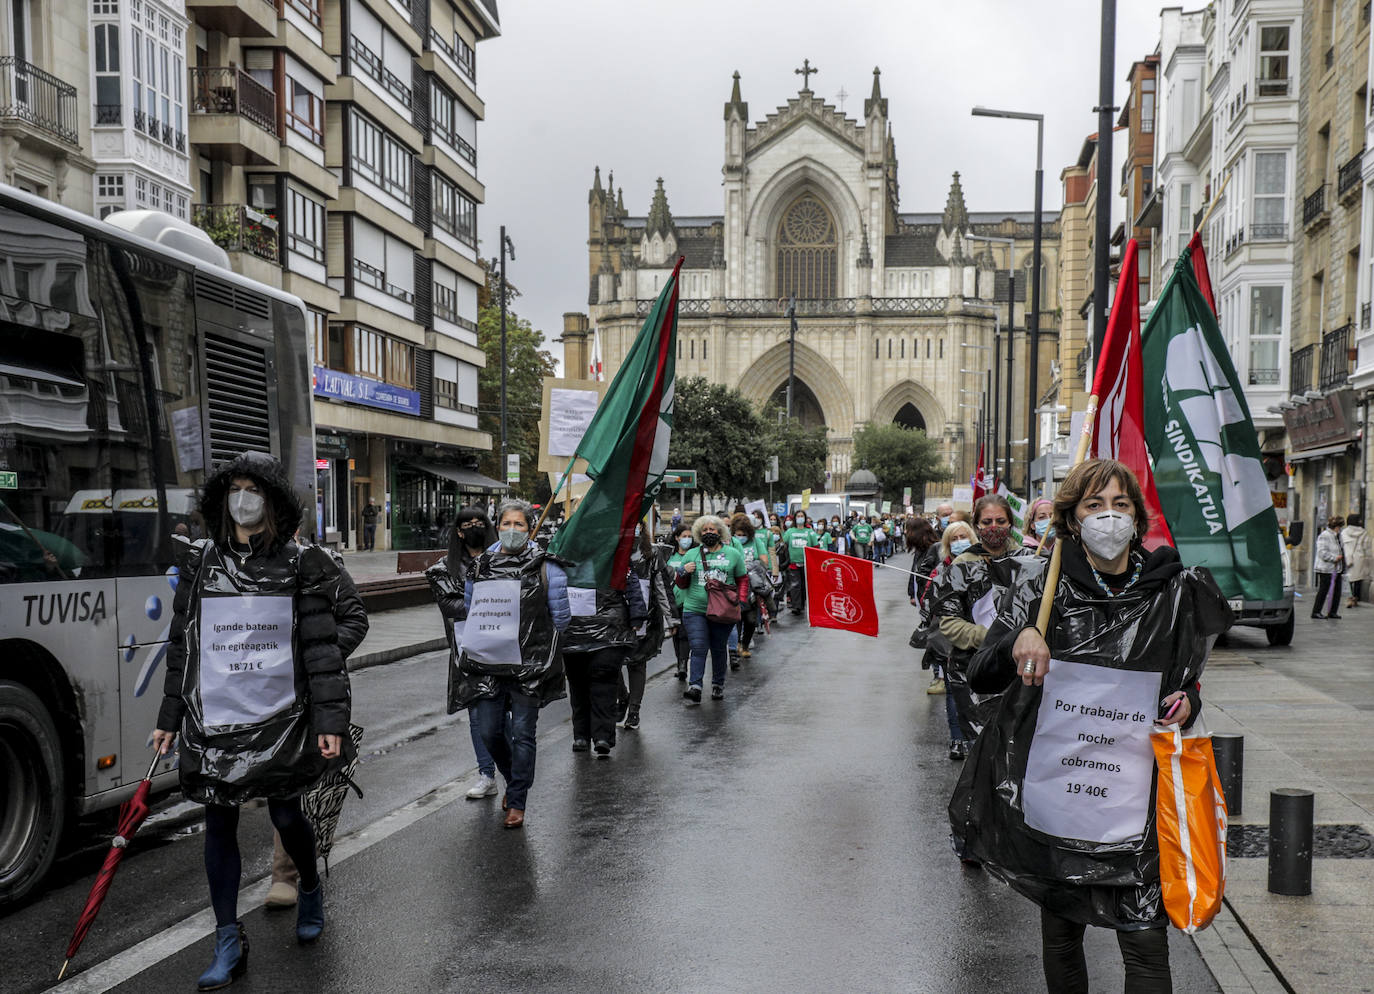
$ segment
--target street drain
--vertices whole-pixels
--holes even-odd
[[[1359,824],[1316,824],[1314,828],[1313,858],[1346,859],[1374,858],[1374,836]],[[1234,858],[1262,858],[1268,856],[1268,826],[1261,824],[1233,824],[1228,826],[1227,855]]]

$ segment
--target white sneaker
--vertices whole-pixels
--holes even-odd
[[[480,799],[495,796],[498,792],[498,787],[494,778],[480,773],[477,781],[466,793],[467,799]]]

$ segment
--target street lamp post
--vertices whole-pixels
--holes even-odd
[[[506,258],[515,259],[513,243],[506,233],[506,227],[502,225],[499,232],[500,250],[499,262],[493,258],[493,267],[499,269],[500,343],[501,352],[500,391],[500,424],[501,470],[502,478],[509,474],[507,419],[507,373],[508,367],[507,342],[507,297]]]
[[[1014,351],[1014,337],[1015,239],[996,236],[986,236],[970,234],[965,237],[971,241],[980,241],[1005,244],[1008,251],[1007,269],[1008,277],[1008,326],[1006,330],[1007,347],[1006,362],[1007,369],[1006,380],[1007,396],[1005,414],[1000,415],[1001,387],[1000,333],[996,324],[994,332],[995,348],[993,367],[995,371],[993,392],[996,406],[993,416],[994,433],[1001,417],[1005,418],[1005,434],[1002,440],[1004,451],[1005,480],[1011,479],[1011,452],[1010,445],[1015,392],[1013,373]],[[995,465],[997,445],[994,441],[992,457]],[[996,293],[993,308],[996,315]]]
[[[786,397],[786,414],[789,422],[793,419],[795,375],[795,348],[797,331],[796,308],[796,298],[794,294],[789,300],[785,313],[789,320],[789,370]]]
[[[1028,461],[1036,457],[1036,427],[1033,412],[1038,402],[1038,380],[1040,297],[1042,278],[1043,170],[1043,132],[1044,118],[1042,114],[997,110],[979,106],[973,108],[972,115],[1036,121],[1037,130],[1032,261],[1032,283],[1030,297],[1030,311],[1027,322],[1029,338],[1029,359],[1030,369],[1027,402]],[[1027,462],[1025,495],[1029,497],[1031,489],[1031,467]],[[1109,129],[1100,133],[1111,134]],[[1099,176],[1107,175],[1099,171]]]

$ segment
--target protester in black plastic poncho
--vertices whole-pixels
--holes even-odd
[[[1127,991],[1154,994],[1171,991],[1165,912],[1161,896],[1154,816],[1154,759],[1148,733],[1154,722],[1191,726],[1199,707],[1197,681],[1213,641],[1233,620],[1225,599],[1204,567],[1185,569],[1171,546],[1146,551],[1140,542],[1150,526],[1139,483],[1127,467],[1112,460],[1091,460],[1072,469],[1054,499],[1054,529],[1064,550],[1046,639],[1034,627],[1048,568],[1043,557],[1023,565],[969,670],[969,685],[979,693],[1004,693],[1000,709],[971,752],[949,809],[955,840],[1021,893],[1040,904],[1044,970],[1049,991],[1088,991],[1082,936],[1088,924],[1116,929],[1125,965]]]
[[[296,932],[299,942],[314,941],[324,928],[323,889],[317,872],[314,833],[301,811],[299,798],[351,744],[348,735],[350,692],[332,608],[339,595],[341,573],[334,559],[321,546],[298,546],[292,540],[303,510],[279,461],[259,452],[238,457],[206,481],[199,507],[211,537],[195,543],[176,538],[179,568],[163,698],[153,742],[164,754],[180,734],[179,774],[184,795],[206,806],[205,864],[217,926],[214,960],[198,982],[202,991],[226,986],[247,967],[247,936],[235,913],[241,868],[237,837],[239,805],[250,798],[267,798],[270,817],[301,877]]]

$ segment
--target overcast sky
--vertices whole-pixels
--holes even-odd
[[[674,216],[722,213],[723,111],[737,69],[753,122],[761,119],[801,89],[795,69],[806,57],[820,70],[810,81],[814,93],[838,107],[843,88],[845,112],[858,119],[878,65],[896,143],[902,212],[943,210],[952,171],[959,170],[969,210],[1029,210],[1033,207],[1034,123],[970,117],[974,104],[1045,114],[1045,208],[1060,207],[1059,170],[1076,159],[1084,137],[1096,130],[1100,9],[1099,0],[876,0],[865,5],[818,0],[701,0],[675,4],[655,0],[501,0],[502,36],[478,46],[478,80],[488,117],[479,127],[479,164],[487,201],[479,213],[482,253],[495,255],[499,225],[505,224],[517,251],[507,275],[524,293],[514,306],[551,340],[561,333],[564,311],[587,311],[587,197],[596,164],[613,173],[631,215],[646,214],[656,178],[661,175]],[[1153,51],[1158,41],[1159,0],[1118,0],[1115,102],[1120,104],[1130,63]]]

